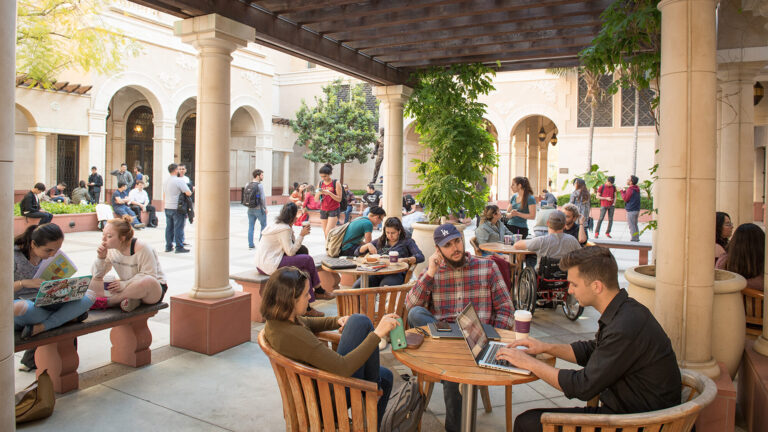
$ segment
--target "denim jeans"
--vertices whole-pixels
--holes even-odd
[[[165,209],[166,221],[166,226],[165,235],[166,245],[165,247],[166,251],[173,249],[173,244],[175,240],[177,250],[183,249],[183,235],[184,225],[186,220],[185,215],[180,213],[175,210]]]
[[[248,239],[249,247],[251,248],[255,247],[253,242],[254,228],[256,220],[258,219],[260,226],[260,232],[259,241],[261,238],[261,233],[264,229],[266,225],[266,210],[259,208],[249,208],[247,212],[248,216],[249,223],[248,232]]]
[[[29,300],[14,300],[14,305],[18,302],[26,302],[27,306],[26,312],[19,316],[14,316],[14,327],[17,331],[23,329],[24,326],[33,325],[42,323],[47,331],[60,326],[88,311],[94,302],[93,294],[89,291],[82,299],[61,304],[57,309],[48,309],[44,307],[35,307],[34,302]]]
[[[140,223],[135,212],[128,207],[129,206],[122,204],[124,205],[116,205],[112,207],[114,211],[118,216],[127,215],[131,216],[133,220],[132,225],[136,225],[136,224]]]
[[[347,208],[345,211],[345,218],[344,223],[346,223],[350,222],[351,214],[353,209],[351,204],[348,204]]]
[[[444,400],[446,411],[445,429],[449,432],[459,432],[461,423],[462,397],[459,391],[459,384],[454,382],[446,381],[442,381],[443,386]],[[432,313],[425,308],[420,306],[416,306],[411,309],[408,314],[408,322],[411,327],[418,327],[427,325],[428,323],[436,321]]]
[[[379,387],[383,392],[382,396],[379,398],[377,407],[378,411],[378,424],[380,425],[392,389],[393,381],[393,374],[389,369],[380,366],[378,347],[360,368],[356,372],[352,374],[352,377],[362,379],[373,382],[377,382]],[[343,356],[357,348],[374,329],[373,325],[367,316],[360,314],[354,314],[349,317],[342,333],[340,341],[337,349],[337,353]]]
[[[639,211],[627,211],[627,221],[630,233],[632,237],[630,241],[639,242],[639,232],[638,221]]]
[[[595,231],[596,234],[599,234],[601,225],[607,211],[608,217],[608,225],[606,233],[610,234],[612,227],[615,209],[614,205],[609,207],[600,207],[600,213],[598,222]]]

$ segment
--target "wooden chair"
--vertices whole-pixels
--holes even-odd
[[[469,240],[472,247],[473,247],[475,256],[483,256],[482,251],[479,246],[479,244],[477,241],[477,237],[473,237]]]
[[[750,288],[744,288],[742,291],[745,310],[746,322],[746,333],[752,335],[758,335],[762,334],[763,324],[763,318],[764,294],[762,291]]]
[[[261,331],[258,337],[258,342],[261,348],[268,357],[275,373],[282,399],[286,430],[290,432],[318,431],[366,431],[373,432],[377,430],[377,402],[381,394],[376,383],[355,378],[347,378],[332,374],[294,361],[276,352],[265,339],[265,332]],[[351,418],[349,417],[345,393],[348,389],[350,394],[351,408]]]
[[[620,430],[624,432],[655,431],[664,430],[664,431],[687,432],[691,430],[701,410],[712,402],[717,394],[717,390],[714,382],[702,374],[681,368],[682,384],[682,398],[685,402],[680,405],[665,409],[650,412],[631,414],[585,414],[563,413],[544,413],[541,418],[542,427],[544,432],[566,431],[575,431],[578,427],[581,432],[610,431]]]

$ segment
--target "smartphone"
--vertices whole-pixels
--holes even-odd
[[[390,338],[390,342],[393,350],[399,350],[405,348],[407,344],[403,322],[401,318],[397,318],[398,324],[395,328],[391,330],[389,334]]]
[[[437,331],[442,332],[450,332],[452,329],[450,323],[449,323],[445,321],[437,321],[436,323],[436,327]]]

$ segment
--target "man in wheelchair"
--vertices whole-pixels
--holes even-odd
[[[618,414],[648,412],[668,408],[681,403],[681,379],[680,372],[670,340],[658,322],[647,308],[628,296],[625,290],[619,288],[617,262],[608,249],[594,246],[573,251],[561,259],[561,267],[568,272],[569,293],[574,295],[580,304],[593,307],[601,314],[595,340],[575,342],[571,344],[551,344],[532,339],[519,340],[499,350],[497,357],[518,367],[530,370],[538,377],[564,393],[566,397],[587,401],[598,395],[602,405],[594,407],[529,409],[516,418],[514,432],[542,431],[540,419],[543,412],[557,412]],[[538,353],[546,353],[581,366],[581,370],[557,369],[535,358]]]
[[[544,266],[547,271],[559,270],[556,265],[552,266],[551,261],[558,260],[570,252],[582,248],[578,241],[572,236],[564,234],[564,230],[566,222],[565,214],[562,211],[556,210],[550,213],[547,221],[548,233],[547,235],[519,241],[514,244],[514,249],[523,250],[528,250],[534,252],[538,255],[537,266],[541,274],[543,258],[549,258],[544,262]]]

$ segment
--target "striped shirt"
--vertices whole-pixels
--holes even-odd
[[[422,306],[429,310],[437,320],[455,321],[456,315],[471,301],[481,321],[497,328],[512,329],[514,321],[514,306],[499,271],[494,262],[489,259],[475,257],[467,253],[465,265],[457,269],[444,264],[439,267],[433,279],[425,270],[406,297],[406,307]]]

